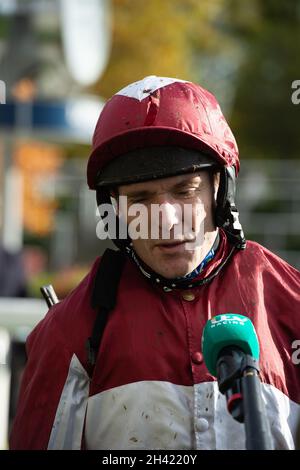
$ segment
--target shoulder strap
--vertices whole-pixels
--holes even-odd
[[[93,308],[98,310],[97,316],[93,328],[91,337],[88,338],[86,345],[88,353],[88,361],[92,368],[95,366],[96,360],[102,337],[108,318],[109,313],[114,309],[116,302],[118,287],[120,281],[125,260],[125,256],[121,251],[117,251],[110,249],[106,249],[101,259],[95,278],[91,301]]]

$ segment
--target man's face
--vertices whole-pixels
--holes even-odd
[[[127,221],[129,228],[136,216],[129,214],[134,204],[141,204],[147,211],[148,236],[141,238],[133,239],[133,247],[138,256],[154,271],[167,278],[173,278],[186,275],[195,269],[201,262],[211,247],[216,235],[216,230],[213,219],[213,215],[215,204],[215,194],[218,184],[217,178],[205,171],[197,173],[182,175],[139,183],[119,186],[119,196],[127,196]],[[160,207],[160,216],[155,216],[154,206]],[[155,226],[157,236],[151,236],[151,231]],[[124,209],[120,208],[120,216],[124,215]],[[166,228],[169,234],[166,239]]]

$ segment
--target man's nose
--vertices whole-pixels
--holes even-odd
[[[160,208],[161,215],[159,223],[160,227],[161,228],[170,231],[173,227],[181,222],[181,209],[179,205],[177,204],[166,201],[160,204]]]

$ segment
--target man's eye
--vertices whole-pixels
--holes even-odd
[[[176,192],[177,195],[183,197],[192,197],[195,193],[195,188],[188,188],[190,189],[181,190]]]

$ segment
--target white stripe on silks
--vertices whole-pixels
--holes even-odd
[[[89,394],[89,376],[74,353],[70,363],[68,375],[62,393],[54,421],[48,445],[48,450],[80,450],[87,403]]]
[[[269,419],[270,426],[276,449],[294,449],[297,436],[297,428],[300,422],[300,405],[291,400],[283,393],[273,386],[268,384],[262,384],[263,392],[263,398],[265,403],[267,415]]]
[[[95,450],[108,449],[173,449],[220,449],[245,449],[245,436],[244,425],[235,421],[227,411],[225,397],[219,393],[217,382],[205,382],[191,386],[176,385],[165,381],[140,381],[109,389],[88,398],[89,392],[89,377],[76,356],[73,355],[68,374],[57,410],[49,442],[48,449],[80,449],[85,418],[85,444],[87,449]],[[262,391],[275,449],[294,449],[297,430],[300,420],[300,405],[292,401],[284,394],[272,385],[262,383]]]
[[[108,390],[89,399],[86,423],[86,441],[88,449],[170,449],[174,450],[187,449],[244,449],[245,436],[243,425],[234,421],[227,411],[224,396],[218,393],[217,382],[207,382],[193,386],[182,386],[160,381],[144,381],[130,384]]]
[[[116,93],[116,95],[120,95],[134,98],[141,101],[152,93],[160,88],[164,87],[167,85],[177,82],[186,83],[186,81],[174,78],[164,77],[159,77],[152,75],[154,76],[149,76],[144,78],[144,79],[131,84],[125,87]]]
[[[87,411],[85,437],[87,448],[92,449],[218,449],[245,449],[245,434],[244,425],[235,421],[228,412],[224,396],[219,393],[217,382],[207,382],[191,386],[182,386],[160,381],[143,381],[125,385],[111,389],[90,397]],[[263,383],[262,390],[275,447],[277,449],[294,449],[294,444],[297,420],[300,416],[300,405],[293,402],[285,395],[273,386]]]

